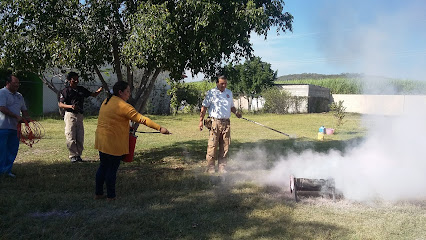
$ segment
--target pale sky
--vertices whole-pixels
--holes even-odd
[[[274,70],[278,70],[278,76],[290,74],[305,73],[337,74],[346,72],[355,73],[363,73],[390,77],[422,79],[426,80],[426,1],[420,0],[407,0],[403,1],[389,0],[364,0],[350,1],[328,0],[286,0],[285,11],[289,12],[294,16],[293,33],[282,34],[278,36],[273,32],[269,33],[268,40],[264,42],[263,37],[253,36],[252,41],[256,56],[260,56],[263,61],[271,63]]]
[[[278,70],[278,76],[303,73],[337,74],[344,73],[362,73],[380,76],[419,80],[426,80],[426,0],[364,0],[350,1],[328,0],[285,0],[284,11],[290,12],[294,17],[293,32],[281,33],[278,37],[275,30],[271,30],[266,41],[263,36],[252,35],[251,41],[254,49],[254,55],[261,57],[262,61],[270,63],[273,70]],[[186,81],[200,80],[200,77],[193,79],[187,77]]]

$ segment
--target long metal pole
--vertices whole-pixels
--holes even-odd
[[[269,127],[262,124],[246,118],[242,117],[240,118],[245,120],[256,124],[269,129],[273,131],[277,132],[284,135],[288,137],[290,137],[290,135],[285,133]]]

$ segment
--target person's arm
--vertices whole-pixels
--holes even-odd
[[[231,107],[231,112],[235,114],[237,118],[241,118],[242,116],[242,114],[238,111],[237,110],[235,107]]]
[[[202,106],[200,113],[200,117],[199,128],[201,132],[203,129],[203,123],[204,119],[207,109],[205,106]]]
[[[66,88],[65,90],[64,88],[61,92],[58,104],[59,107],[65,109],[70,109],[75,110],[76,105],[72,105],[66,104],[66,99],[67,97],[65,96],[68,96]]]
[[[100,87],[98,90],[92,93],[91,94],[92,97],[95,97],[99,95],[103,89],[103,87]]]
[[[60,102],[58,102],[58,106],[61,108],[66,109],[70,109],[75,110],[76,105],[75,107],[75,105],[70,105]]]
[[[147,126],[151,128],[155,129],[159,131],[163,134],[172,134],[166,128],[162,127],[158,124],[153,121],[149,118],[144,116],[136,111],[136,109],[131,105],[127,103],[124,105],[122,105],[123,110],[127,116],[131,121],[138,122]]]
[[[160,131],[160,133],[165,134],[171,134],[166,128],[162,127],[153,121],[149,118],[144,116],[142,116],[140,123],[141,123],[147,126]]]
[[[23,118],[19,115],[17,115],[12,112],[6,107],[4,106],[0,106],[0,111],[4,114],[10,117],[15,118],[19,121],[17,122],[22,122]]]

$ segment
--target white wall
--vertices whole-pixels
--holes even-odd
[[[391,115],[398,115],[406,112],[413,111],[420,108],[426,108],[426,95],[362,95],[340,94],[333,94],[330,100],[336,102],[343,101],[343,106],[346,107],[346,112],[350,112],[364,114]],[[240,97],[242,98],[234,100],[234,104],[237,108],[240,104],[243,109],[247,110],[248,105],[246,98]],[[262,98],[258,105],[253,102],[252,106],[252,110],[261,110],[264,102]]]
[[[44,84],[43,85],[43,113],[47,113],[58,112],[58,102],[56,93],[55,93]]]
[[[365,114],[392,115],[398,115],[410,111],[414,111],[418,108],[426,108],[426,96],[422,95],[355,95],[337,94],[333,94],[332,99],[334,102],[343,101],[343,106],[346,107],[346,112],[351,112]]]

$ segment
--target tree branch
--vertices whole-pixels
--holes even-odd
[[[130,90],[133,91],[134,87],[133,77],[133,73],[131,67],[128,65],[126,65],[127,81],[130,87]]]
[[[123,81],[123,76],[121,70],[121,65],[119,51],[118,43],[116,38],[114,35],[112,43],[113,50],[113,54],[114,68],[117,75],[117,80],[119,81]]]
[[[100,71],[97,65],[94,65],[94,69],[96,73],[102,84],[104,90],[108,92],[109,94],[110,90],[106,82],[103,77],[103,76]]]

